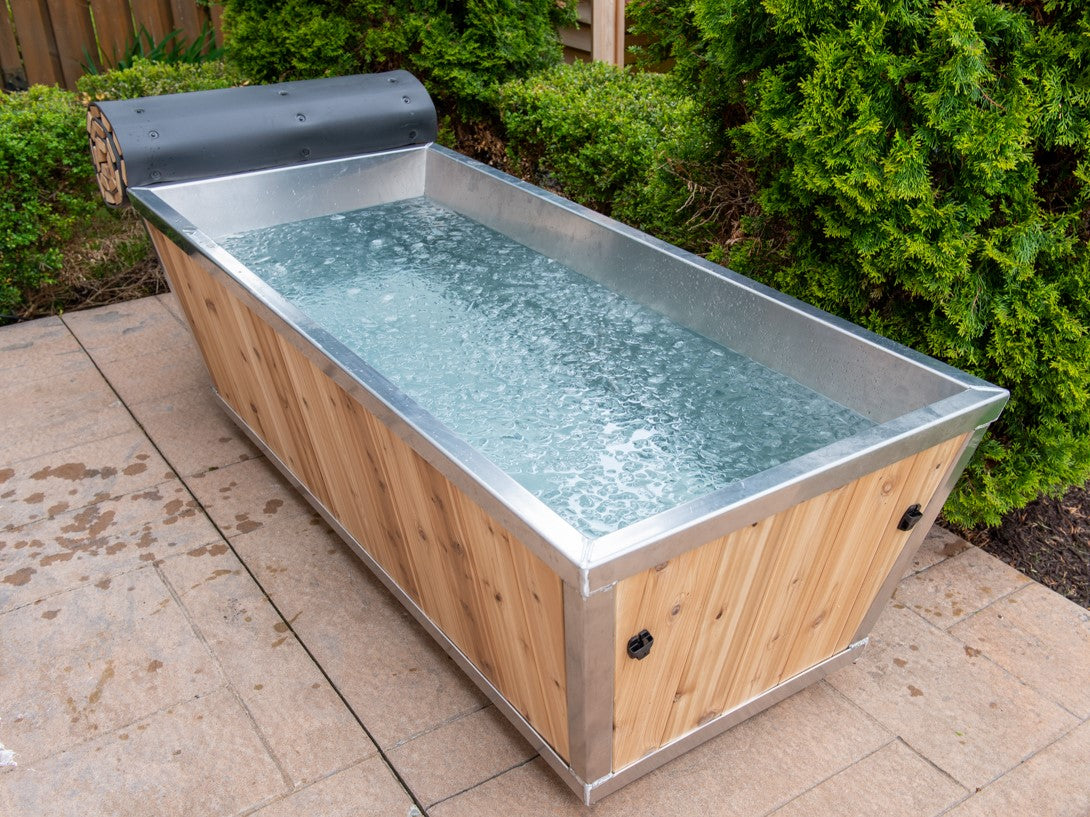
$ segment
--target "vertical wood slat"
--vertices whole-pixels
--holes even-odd
[[[131,11],[128,0],[91,0],[90,4],[98,39],[99,48],[105,67],[114,66],[125,55],[134,35]]]
[[[84,64],[88,59],[97,60],[98,49],[87,0],[47,0],[64,86],[74,89],[76,81],[85,71]]]
[[[617,27],[616,20],[618,3],[623,0],[593,0],[591,33],[592,37],[591,57],[595,61],[601,61],[616,64],[617,41],[616,36]]]
[[[223,17],[223,6],[221,2],[214,2],[208,8],[209,13],[212,26],[215,33],[215,44],[217,48],[224,48]]]
[[[174,23],[170,0],[131,0],[132,15],[137,33],[143,27],[155,42],[161,41],[176,28]]]
[[[26,78],[14,33],[14,29],[6,5],[0,3],[0,76],[4,87],[19,87],[26,83]]]
[[[27,79],[30,84],[63,84],[64,77],[50,20],[49,11],[45,0],[9,0]]]
[[[303,355],[153,227],[148,229],[196,337],[219,393],[290,469],[562,757],[568,754],[567,713],[562,585],[558,577],[512,535],[501,527]]]
[[[208,18],[204,8],[199,6],[192,0],[170,0],[170,5],[173,22],[173,28],[181,30],[181,38],[187,42],[193,42],[200,35],[202,27]]]
[[[960,436],[688,552],[656,568],[618,582],[617,591],[614,723],[614,767],[615,771],[846,648],[909,537],[896,527],[900,516],[911,503],[926,504],[954,464],[965,439]],[[622,649],[629,636],[646,627],[656,639],[652,653],[642,661],[629,660]]]

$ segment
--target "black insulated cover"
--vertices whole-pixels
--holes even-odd
[[[433,142],[438,132],[435,108],[424,86],[406,70],[380,73],[215,90],[95,103],[109,122],[125,167],[127,186],[134,187],[207,178],[249,171],[339,158]]]

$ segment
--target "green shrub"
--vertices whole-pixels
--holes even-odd
[[[224,19],[228,56],[255,81],[280,81],[400,68],[414,71],[440,103],[457,103],[473,113],[487,109],[498,84],[558,62],[562,55],[555,27],[574,20],[575,2],[563,4],[553,0],[471,0],[452,4],[442,0],[286,0],[225,0]]]
[[[759,175],[763,212],[789,229],[793,239],[782,265],[745,270],[779,288],[1010,389],[1011,401],[944,509],[949,519],[962,524],[997,523],[1001,515],[1045,492],[1056,492],[1090,478],[1090,139],[1090,11],[1083,1],[1043,0],[1008,5],[986,0],[869,0],[845,5],[813,0],[640,0],[633,10],[643,26],[662,33],[656,56],[671,55],[704,106],[730,119],[733,106],[744,105],[748,118],[730,137]]]
[[[5,180],[0,200],[0,313],[9,314],[18,308],[26,292],[52,281],[62,265],[61,245],[71,234],[78,220],[87,216],[95,209],[97,193],[87,147],[84,110],[73,94],[54,87],[34,86],[27,91],[0,94],[0,177]]]
[[[694,102],[680,92],[666,75],[634,72],[601,63],[577,63],[557,66],[523,80],[506,83],[499,93],[500,118],[509,138],[509,153],[514,161],[550,175],[566,195],[582,203],[672,241],[698,242],[699,226],[687,224],[683,211],[690,192],[675,168],[707,159],[709,125],[697,114]]]
[[[167,63],[150,61],[137,56],[130,67],[101,74],[86,74],[77,80],[77,88],[86,100],[127,99],[173,93],[216,89],[240,85],[243,80],[241,72],[221,61],[212,61],[199,63]]]

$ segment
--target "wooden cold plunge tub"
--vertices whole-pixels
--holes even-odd
[[[1005,392],[572,203],[434,145],[434,110],[411,75],[397,73],[103,104],[95,122],[111,141],[105,166],[140,211],[199,346],[223,406],[587,804],[817,680],[855,656],[963,467],[1006,399]],[[551,499],[549,474],[523,474],[490,447],[498,432],[450,419],[419,395],[414,370],[432,368],[435,356],[414,364],[414,345],[403,346],[408,382],[377,365],[367,350],[382,346],[383,321],[366,319],[372,335],[338,334],[337,298],[315,305],[295,287],[319,273],[298,269],[290,286],[280,281],[282,262],[239,251],[239,236],[405,204],[413,214],[433,205],[583,278],[624,316],[671,323],[695,343],[718,345],[850,414],[856,425],[826,440],[814,417],[778,419],[819,440],[747,473],[696,477],[695,488],[672,505],[641,499],[619,516],[587,520]],[[134,147],[150,127],[168,142],[176,109],[192,142],[201,112],[242,108],[239,101],[281,111],[290,124],[323,118],[304,101],[330,87],[341,97],[370,99],[349,130],[368,132],[365,142],[323,152],[314,133],[282,125],[289,148],[259,147],[273,158],[258,160],[185,159]],[[470,408],[504,406],[507,397],[474,384],[454,387],[471,393]],[[443,302],[468,315],[478,302],[443,279]],[[518,397],[535,413],[564,405],[559,391]],[[612,479],[625,470],[613,455],[647,452],[632,442],[600,458]],[[361,238],[348,254],[365,258],[386,240]],[[427,349],[429,328],[411,325],[405,330]],[[379,108],[390,115],[368,129],[367,120]],[[701,392],[698,413],[716,400]],[[252,110],[239,130],[255,128]],[[584,394],[577,405],[600,405]],[[544,445],[548,456],[566,447]]]

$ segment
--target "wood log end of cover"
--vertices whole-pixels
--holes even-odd
[[[126,176],[123,155],[120,147],[117,143],[111,125],[97,105],[89,104],[87,112],[87,128],[92,160],[94,164],[99,190],[105,202],[111,206],[120,206],[124,201],[125,180]]]

